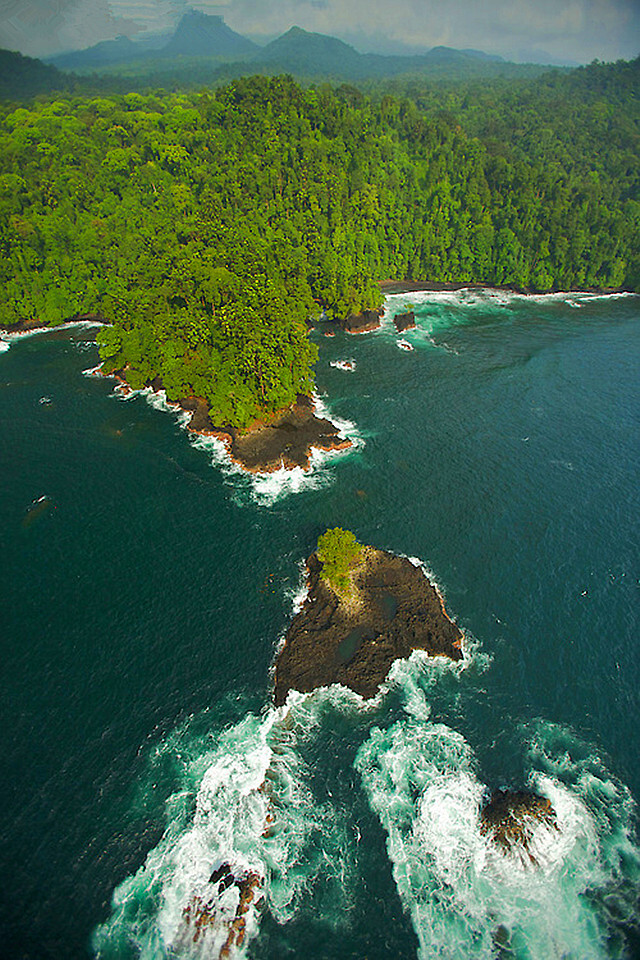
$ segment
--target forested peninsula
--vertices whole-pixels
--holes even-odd
[[[212,424],[242,432],[255,420],[285,410],[312,391],[316,348],[308,337],[309,320],[322,314],[338,320],[381,305],[380,282],[388,279],[513,285],[534,290],[640,287],[639,117],[637,95],[639,60],[550,75],[513,86],[502,80],[447,88],[394,81],[393,87],[303,87],[288,77],[246,77],[214,91],[63,97],[0,107],[1,322],[36,321],[52,325],[77,315],[94,314],[110,321],[97,333],[103,372],[118,372],[133,388],[160,382],[170,399],[204,398]]]

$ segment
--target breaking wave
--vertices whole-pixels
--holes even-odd
[[[0,353],[7,351],[14,342],[43,334],[72,329],[89,329],[102,326],[102,324],[95,321],[86,320],[84,321],[71,321],[54,326],[43,327],[39,327],[29,330],[10,332],[6,331],[1,334],[0,339]]]
[[[596,301],[621,299],[638,295],[630,293],[613,293],[565,292],[541,294],[525,294],[491,288],[476,288],[471,286],[455,291],[419,291],[386,295],[380,335],[397,338],[397,333],[393,321],[394,314],[414,310],[416,315],[416,328],[403,332],[409,346],[436,347],[447,347],[433,339],[433,334],[456,325],[476,322],[480,316],[500,319],[508,308],[511,315],[522,309],[526,311],[534,303],[558,309],[581,309]]]
[[[329,362],[330,366],[345,372],[351,372],[355,371],[356,367],[356,362],[354,358],[347,360],[334,360]]]
[[[633,805],[628,790],[613,780],[597,759],[585,767],[584,756],[572,761],[569,752],[576,741],[568,732],[540,724],[529,745],[530,787],[549,800],[556,813],[557,828],[540,823],[536,826],[528,849],[537,865],[523,849],[505,852],[480,831],[479,813],[486,796],[470,746],[460,734],[441,724],[428,722],[428,703],[417,709],[414,694],[409,717],[384,730],[376,727],[358,752],[355,763],[371,805],[387,834],[387,847],[399,896],[414,925],[421,958],[487,958],[514,956],[543,960],[551,958],[601,958],[626,955],[620,925],[637,921],[634,893],[640,874],[640,852],[631,835],[630,819]]]
[[[110,918],[94,932],[93,945],[97,958],[117,958],[134,953],[143,960],[166,958],[243,957],[258,931],[261,914],[267,910],[280,925],[286,923],[297,914],[302,900],[315,888],[321,911],[329,919],[340,913],[356,875],[353,833],[345,815],[329,801],[316,799],[312,786],[313,778],[296,746],[313,735],[323,703],[340,701],[339,689],[316,694],[311,700],[293,693],[284,707],[269,709],[261,718],[251,714],[219,734],[215,746],[186,765],[185,787],[169,800],[171,818],[161,842],[149,853],[143,866],[115,890]],[[195,813],[190,813],[195,791]]]
[[[347,450],[325,450],[312,447],[308,470],[301,467],[290,469],[283,466],[279,469],[271,472],[258,472],[249,474],[233,461],[224,441],[218,437],[188,432],[189,441],[197,449],[204,451],[209,455],[212,465],[219,469],[234,486],[238,502],[251,502],[260,506],[271,506],[279,500],[291,494],[322,488],[332,482],[334,478],[329,466],[344,454],[361,448],[365,443],[354,422],[334,416],[319,395],[314,394],[313,399],[317,416],[328,419],[337,428],[339,438],[351,440],[351,447]],[[168,401],[164,390],[155,391],[150,386],[135,390],[119,381],[114,388],[114,397],[127,402],[139,397],[144,398],[149,405],[160,411],[174,414],[179,426],[186,430],[192,415],[175,403]],[[82,372],[87,376],[102,376],[99,365]]]

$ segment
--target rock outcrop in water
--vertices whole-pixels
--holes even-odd
[[[358,334],[372,331],[378,329],[381,325],[382,310],[365,310],[358,314],[352,314],[341,321],[341,325],[346,332],[352,334]]]
[[[352,573],[353,597],[343,600],[321,577],[322,564],[315,552],[307,562],[309,590],[302,609],[291,624],[276,663],[274,697],[277,706],[283,704],[290,689],[306,692],[334,683],[344,684],[365,698],[374,697],[395,659],[408,657],[415,648],[460,661],[462,657],[462,633],[447,615],[440,595],[421,570],[408,560],[366,546],[361,561]]]
[[[401,333],[405,331],[416,327],[415,318],[415,314],[412,310],[404,313],[394,315],[394,324],[398,333]]]
[[[480,829],[483,834],[488,836],[506,852],[514,849],[524,851],[532,863],[536,865],[536,860],[530,850],[530,843],[536,826],[542,823],[557,830],[556,814],[548,799],[528,791],[510,791],[494,790],[489,801],[480,813]]]

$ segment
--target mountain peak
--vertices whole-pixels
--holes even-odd
[[[185,55],[190,56],[240,56],[254,52],[257,48],[256,44],[232,30],[226,25],[222,16],[208,14],[189,8],[183,15],[172,38],[162,51],[165,56]]]

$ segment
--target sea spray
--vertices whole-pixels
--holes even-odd
[[[568,785],[572,796],[577,796],[588,814],[593,834],[594,854],[584,862],[587,872],[584,878],[585,884],[602,892],[595,901],[602,922],[610,930],[610,944],[617,936],[622,941],[618,945],[620,954],[624,955],[623,943],[626,928],[640,926],[640,903],[637,898],[640,885],[640,847],[637,834],[637,807],[627,786],[613,775],[595,748],[567,727],[540,719],[520,727],[524,751],[531,770],[531,779],[536,788],[542,787],[554,804],[561,804],[562,798],[555,796],[557,784]],[[585,829],[585,843],[589,833]]]
[[[606,834],[584,795],[551,776],[531,774],[535,789],[550,800],[557,817],[557,828],[541,822],[533,828],[529,848],[504,851],[480,830],[479,814],[487,792],[479,778],[471,748],[461,735],[442,724],[428,723],[428,709],[417,710],[415,697],[408,699],[412,716],[384,730],[376,727],[358,752],[355,764],[372,807],[387,834],[387,847],[398,892],[418,935],[420,958],[493,958],[499,945],[515,956],[543,960],[554,957],[593,958],[623,955],[622,946],[611,954],[613,921],[607,914],[612,888],[619,888],[619,863],[624,857],[638,863],[638,852],[625,832],[614,839]],[[611,842],[616,849],[612,855],[606,852]]]
[[[193,760],[193,774],[198,781],[194,799],[191,790],[181,790],[169,800],[170,819],[162,840],[148,855],[144,867],[118,887],[113,896],[111,917],[94,934],[93,945],[98,958],[117,958],[134,955],[142,959],[218,957],[238,913],[240,883],[218,881],[216,877],[255,878],[254,898],[243,917],[242,939],[231,941],[229,957],[243,957],[251,940],[258,933],[261,910],[267,909],[278,923],[284,924],[296,914],[301,900],[319,880],[319,901],[328,918],[341,914],[337,904],[347,896],[351,878],[355,875],[349,825],[341,811],[328,801],[319,802],[310,787],[311,776],[297,747],[300,740],[312,737],[325,696],[308,702],[304,696],[292,694],[284,708],[270,709],[261,717],[250,714],[219,734],[215,747]]]

